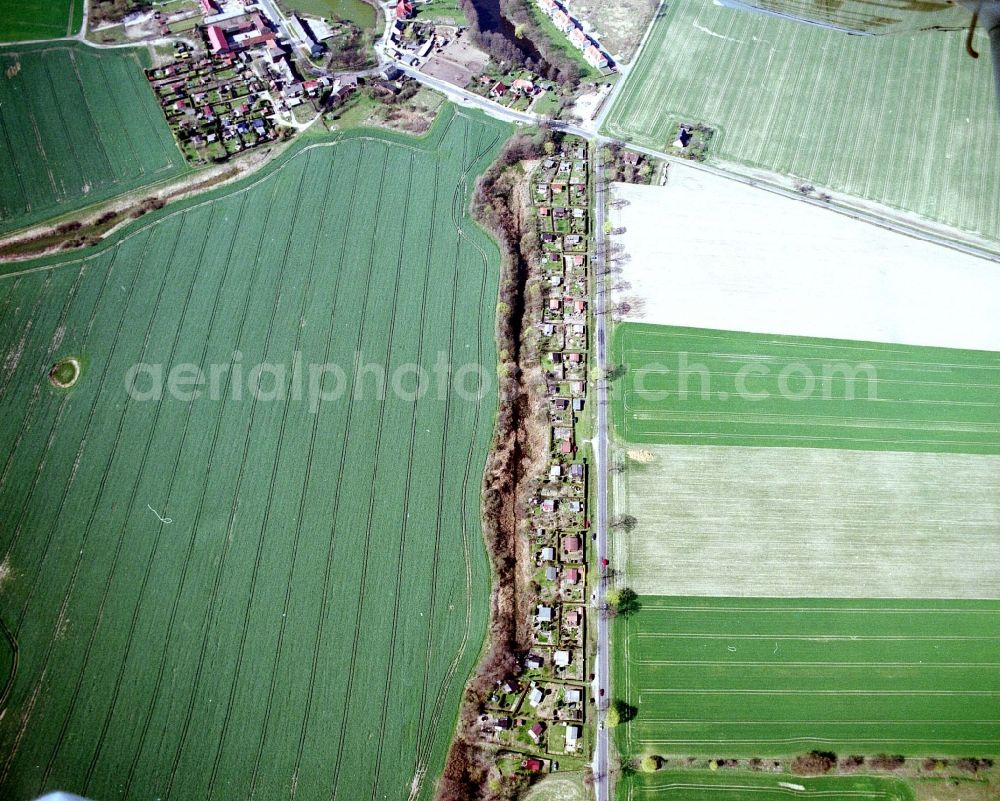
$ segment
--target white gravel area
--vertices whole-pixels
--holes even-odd
[[[629,301],[634,308],[624,319],[652,323],[744,331],[1000,351],[1000,264],[914,238],[680,164],[670,164],[668,184],[655,187],[614,184],[612,195],[628,203],[611,211],[611,222],[625,233],[612,236],[630,256],[611,284],[626,282],[615,298]]]

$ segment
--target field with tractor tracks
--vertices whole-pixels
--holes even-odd
[[[668,150],[681,122],[704,123],[715,130],[709,156],[770,171],[895,208],[996,240],[1000,239],[1000,138],[996,133],[996,98],[988,65],[965,54],[962,31],[911,33],[881,36],[853,36],[820,27],[722,7],[707,0],[678,0],[662,5],[648,39],[608,115],[603,130],[607,135],[660,150]],[[990,49],[982,28],[972,42],[983,53]]]
[[[79,32],[82,25],[85,0],[18,0],[0,5],[0,42],[6,42],[69,37]]]
[[[480,526],[480,484],[496,408],[495,389],[474,392],[476,370],[495,376],[494,319],[499,263],[498,248],[466,215],[471,187],[509,133],[501,123],[446,107],[425,140],[365,131],[300,144],[253,179],[151,214],[94,250],[21,265],[0,278],[0,454],[0,565],[0,617],[18,642],[18,669],[0,721],[0,797],[28,799],[57,788],[95,799],[430,799],[455,725],[459,698],[485,635],[490,579]],[[69,391],[48,384],[48,366],[63,356],[78,356],[83,374]],[[434,369],[441,364],[467,368],[463,384]]]
[[[868,776],[805,777],[784,774],[725,771],[682,771],[666,769],[652,774],[632,774],[623,780],[619,795],[622,801],[761,801],[788,801],[792,799],[837,799],[843,801],[910,801],[914,794],[905,783],[893,778]]]
[[[1000,603],[995,601],[859,600],[639,596],[640,609],[615,627],[617,691],[638,708],[638,716],[621,730],[627,752],[722,757],[782,756],[818,749],[839,753],[960,756],[995,755],[1000,725],[992,711],[1000,694]]]
[[[180,174],[188,169],[143,73],[145,51],[126,49],[99,50],[76,43],[61,42],[48,44],[0,47],[0,176],[0,235]]]

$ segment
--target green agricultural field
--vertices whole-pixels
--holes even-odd
[[[641,596],[639,611],[615,624],[615,689],[639,709],[636,719],[621,727],[619,742],[627,754],[701,754],[714,757],[791,755],[817,748],[842,753],[962,756],[995,755],[1000,737],[1000,721],[994,711],[1000,694],[1000,603],[990,601],[862,600],[746,598],[742,599]]]
[[[0,42],[58,38],[71,36],[79,32],[82,25],[84,0],[10,0],[0,4]]]
[[[695,771],[661,770],[653,774],[634,773],[624,777],[619,786],[619,797],[624,801],[789,801],[793,799],[828,799],[866,801],[912,801],[913,793],[905,783],[897,779],[868,776],[805,777],[782,774],[727,771]]]
[[[613,414],[619,436],[631,443],[666,443],[819,447],[879,450],[1000,454],[1000,424],[996,412],[1000,399],[1000,357],[997,353],[696,329],[626,323],[615,329],[612,360],[626,370],[613,387]]]
[[[174,176],[187,168],[142,72],[144,51],[122,49],[98,50],[76,43],[0,48],[0,175],[0,234],[65,213]]]
[[[911,212],[994,239],[1000,239],[1000,141],[991,72],[983,58],[976,61],[965,55],[961,32],[909,34],[878,37],[851,36],[809,25],[721,7],[707,0],[676,0],[665,5],[603,126],[606,134],[665,151],[674,139],[679,121],[703,122],[717,129],[710,156],[766,169]],[[978,50],[989,51],[984,31],[975,39]]]
[[[57,787],[96,799],[430,799],[456,720],[459,697],[485,636],[490,580],[479,522],[481,476],[496,410],[495,387],[476,393],[476,370],[495,377],[494,322],[500,252],[466,214],[473,179],[491,161],[510,129],[495,121],[446,108],[425,140],[366,130],[302,143],[251,180],[149,215],[97,250],[24,265],[0,279],[0,426],[1,618],[17,638],[20,664],[0,721],[0,798],[27,799]],[[64,354],[81,357],[82,377],[70,391],[50,387],[46,371]]]

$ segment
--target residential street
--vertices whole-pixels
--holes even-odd
[[[608,554],[607,519],[608,436],[607,425],[608,398],[606,321],[608,310],[606,301],[605,270],[606,255],[604,226],[605,214],[605,176],[600,144],[594,154],[595,250],[594,266],[595,282],[595,342],[597,374],[595,384],[597,402],[594,447],[594,459],[597,478],[597,499],[595,529],[597,535],[598,565],[602,565]],[[596,801],[608,801],[610,796],[608,732],[604,724],[606,710],[611,698],[610,690],[608,618],[599,611],[605,606],[607,582],[600,576],[597,583],[596,614],[598,632],[596,663],[596,682],[598,689],[604,688],[605,694],[603,698],[597,692],[598,722],[594,760],[594,772]]]

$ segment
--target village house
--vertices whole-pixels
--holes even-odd
[[[597,69],[602,69],[607,67],[609,63],[607,58],[601,50],[592,44],[584,48],[584,57],[587,62]]]
[[[576,22],[564,11],[558,8],[552,16],[552,21],[562,33],[567,34],[575,28],[576,28]]]
[[[575,724],[569,724],[566,728],[565,743],[567,751],[575,751],[577,747],[582,728]]]

